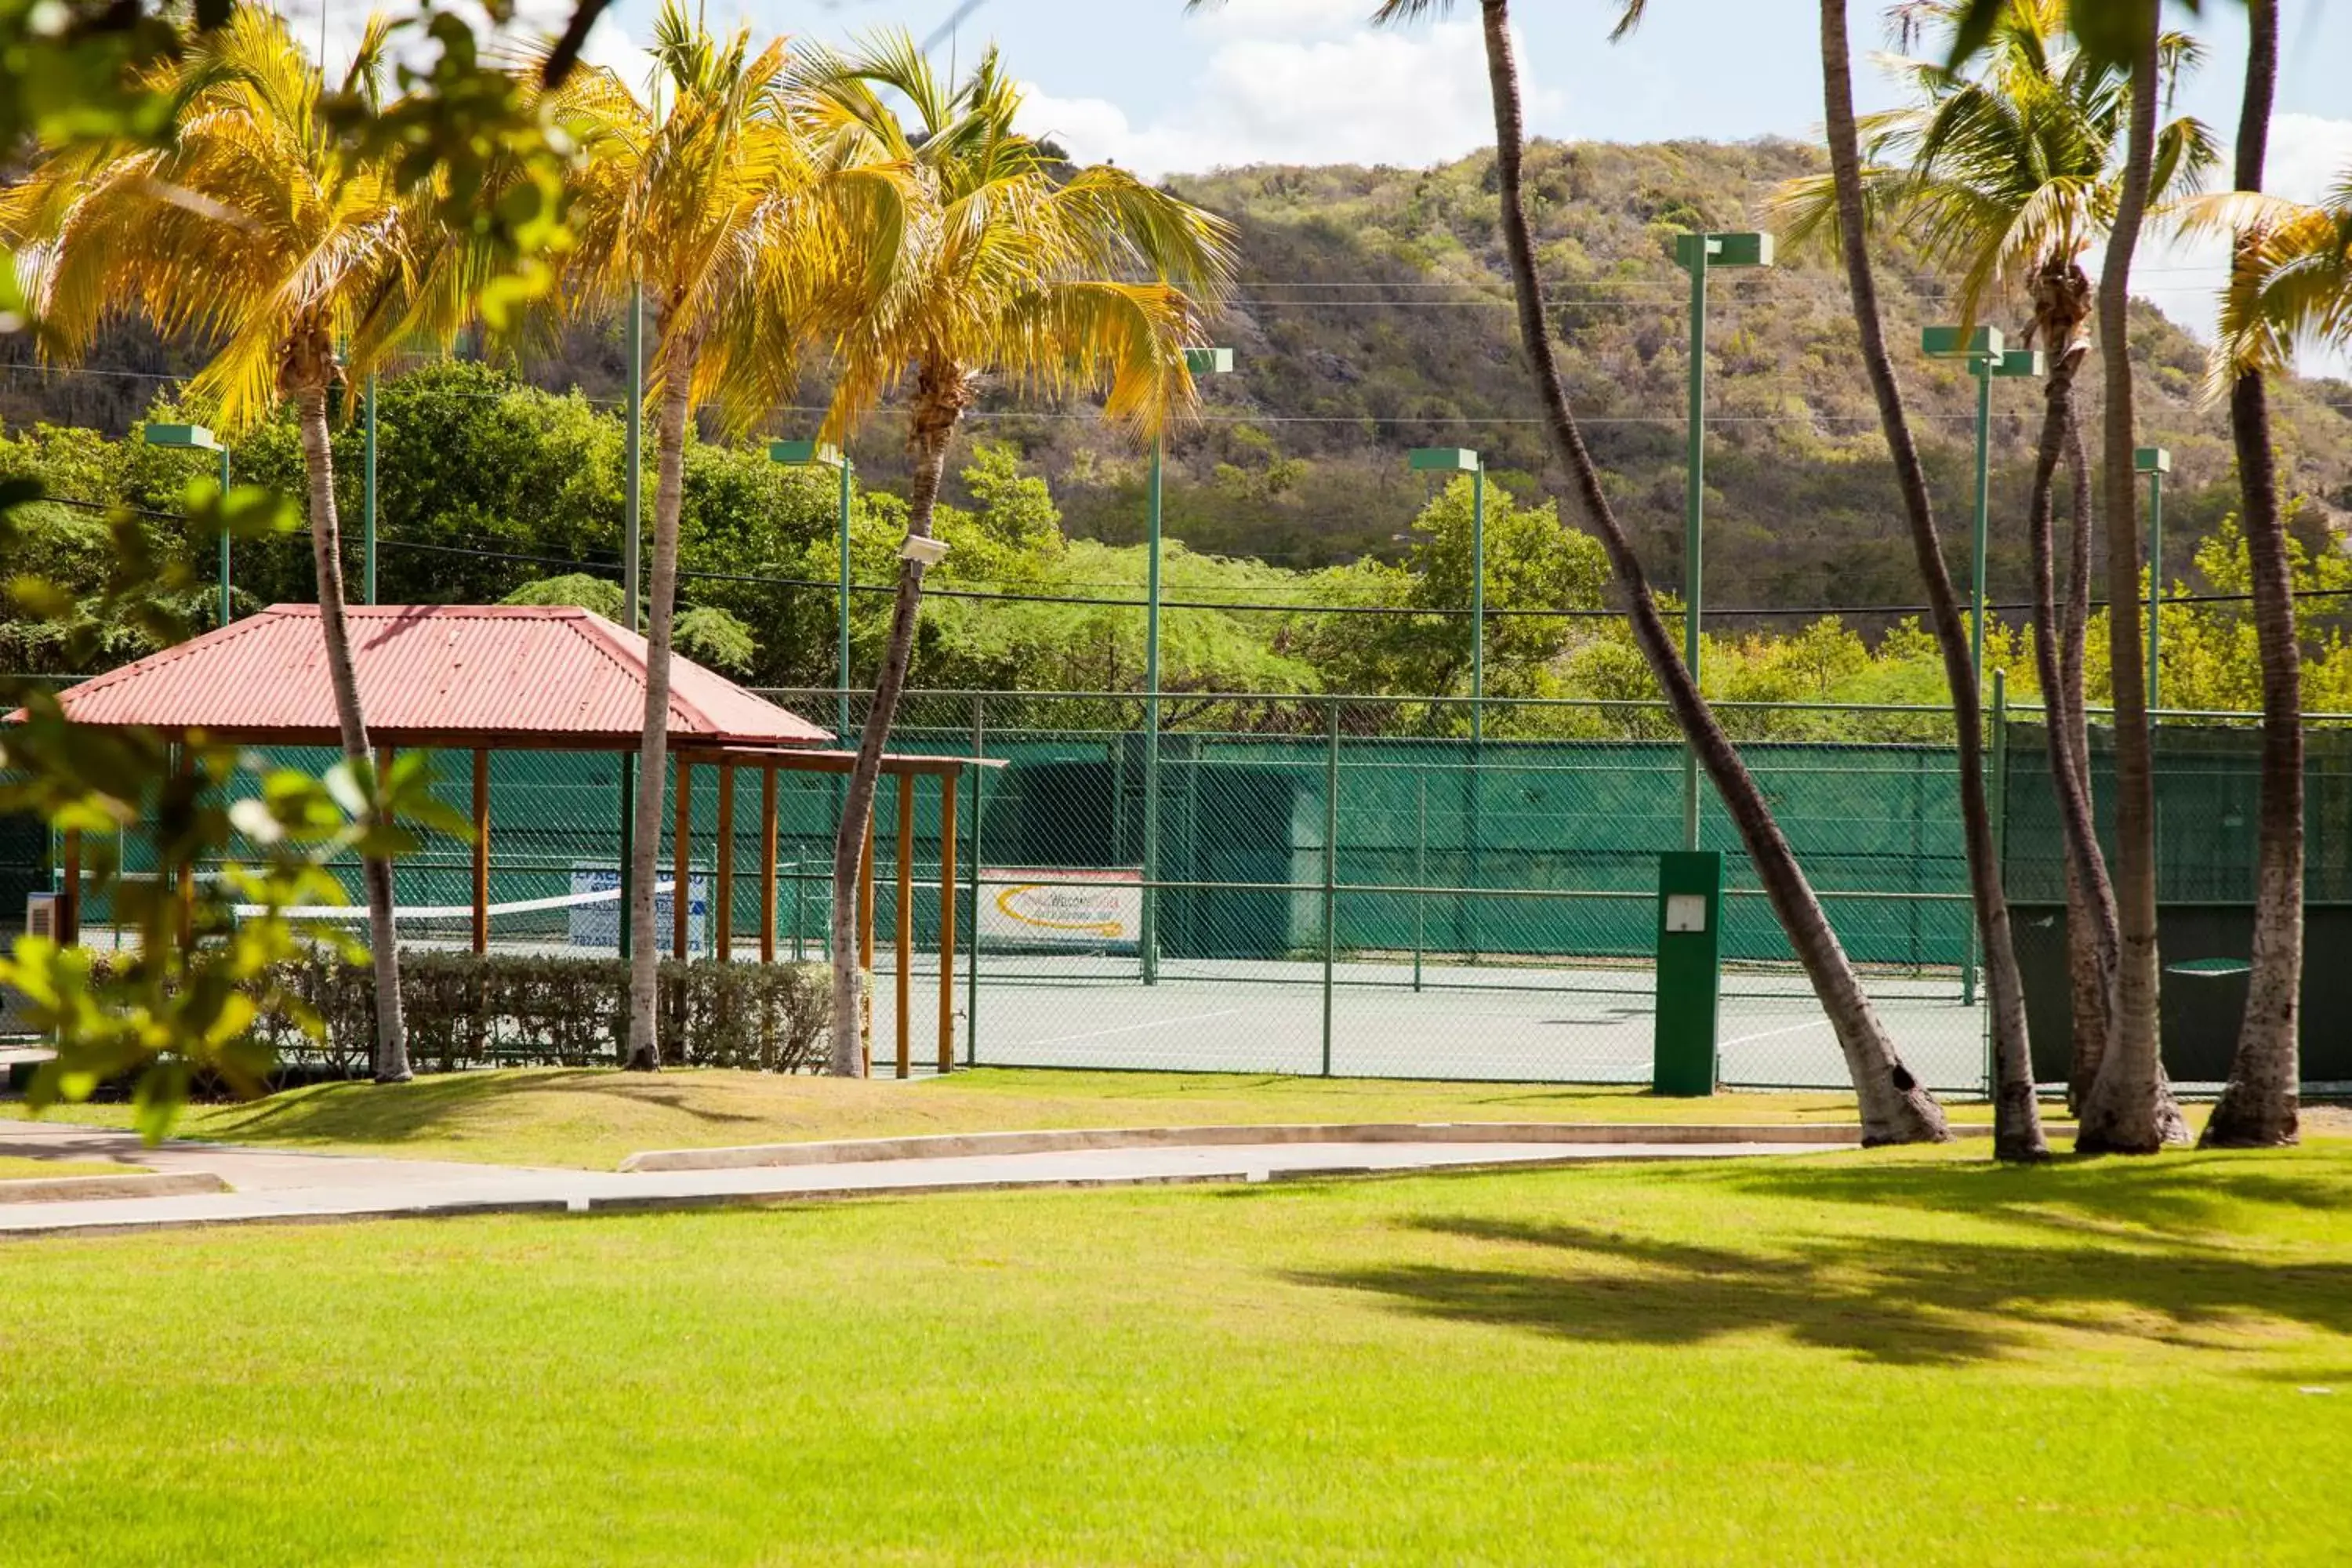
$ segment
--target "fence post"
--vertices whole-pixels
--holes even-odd
[[[977,999],[979,977],[981,871],[982,850],[983,782],[986,770],[977,766],[971,769],[971,850],[968,876],[971,902],[971,918],[968,925],[966,974],[966,1067],[977,1065]],[[985,758],[984,695],[973,695],[971,752],[976,762]]]
[[[2005,670],[1996,668],[1991,674],[1990,817],[1996,877],[2006,889],[2005,837],[2008,752]],[[1986,1099],[1994,1098],[1995,1079],[1990,1009],[1987,1010],[1984,1024],[1984,1083]]]
[[[1320,1075],[1328,1079],[1333,1075],[1333,997],[1336,942],[1338,808],[1339,784],[1339,707],[1337,698],[1327,699],[1328,743],[1327,747],[1323,907],[1323,932]]]
[[[1414,921],[1413,990],[1418,994],[1423,988],[1423,950],[1425,946],[1425,916],[1428,882],[1426,868],[1427,804],[1426,775],[1416,770],[1416,820]]]

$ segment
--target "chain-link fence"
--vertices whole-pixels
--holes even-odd
[[[958,785],[954,989],[940,985],[941,799],[935,781],[915,783],[905,869],[911,1057],[929,1061],[943,1013],[961,1062],[1601,1082],[1649,1079],[1658,854],[1682,847],[1685,756],[1652,705],[1212,695],[1163,695],[1154,732],[1149,700],[1129,694],[924,692],[906,698],[891,741],[896,751],[989,760]],[[1741,749],[1908,1064],[1939,1092],[1980,1092],[1985,1051],[1951,749],[1923,710],[1726,707],[1726,721],[1753,737]],[[688,948],[716,953],[722,879],[731,956],[758,957],[763,924],[780,960],[825,958],[838,777],[699,764],[687,770]],[[618,946],[624,758],[503,752],[490,759],[489,940],[494,946],[611,953]],[[1725,853],[1721,1075],[1733,1086],[1839,1088],[1848,1080],[1834,1041],[1711,788],[1700,789],[1700,845]],[[2256,779],[2248,732],[2159,730],[2165,897],[2211,910],[2249,902]],[[2011,722],[1993,751],[2007,865],[2024,963],[2039,977],[2063,948],[2063,888],[2039,728]],[[2352,906],[2352,736],[2315,731],[2311,796],[2314,943]],[[460,946],[471,941],[473,846],[430,833],[396,872],[404,942]],[[897,784],[886,780],[875,811],[876,1058],[887,1065],[897,1031],[900,868]],[[2064,1008],[2037,982],[2033,1024],[2044,1077],[2063,1076]],[[461,816],[472,815],[474,756],[438,754],[436,792]],[[674,878],[678,776],[673,763],[660,858],[665,883]],[[799,710],[834,717],[838,692],[772,692]],[[93,897],[82,912],[86,937],[104,942],[110,911]],[[772,898],[763,877],[771,789],[776,843]],[[2192,1010],[2224,986],[2168,985]],[[333,753],[288,751],[273,759],[315,771]],[[2201,1013],[2168,1022],[2168,1036],[2210,1034]],[[2352,973],[2315,949],[2314,984]],[[665,892],[657,925],[668,947],[675,910]],[[867,699],[851,694],[851,742]]]

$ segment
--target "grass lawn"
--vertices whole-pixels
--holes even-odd
[[[11,1300],[57,1308],[0,1314],[0,1414],[11,1564],[1450,1563],[2339,1563],[2352,1528],[2352,1140],[2275,1154],[2188,1154],[2011,1171],[1950,1150],[1345,1183],[936,1197],[757,1211],[280,1227],[21,1242],[0,1251]]]
[[[0,1181],[140,1173],[140,1167],[110,1161],[70,1161],[0,1155]]]
[[[351,1082],[292,1090],[252,1103],[191,1107],[178,1131],[192,1138],[423,1157],[610,1169],[629,1153],[652,1149],[983,1131],[1297,1121],[1849,1121],[1856,1115],[1848,1093],[1726,1094],[1704,1100],[1659,1099],[1634,1089],[1200,1074],[1160,1074],[982,1068],[940,1079],[856,1081],[730,1071],[671,1071],[647,1076],[606,1069],[506,1070],[429,1077],[398,1088]],[[130,1127],[128,1104],[58,1108],[51,1116],[98,1125]],[[1952,1107],[1955,1120],[1989,1120],[1984,1106]]]

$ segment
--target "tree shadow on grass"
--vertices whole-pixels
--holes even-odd
[[[2218,1351],[2253,1347],[2250,1331],[2263,1319],[2336,1333],[2352,1332],[2352,1264],[2283,1263],[2204,1248],[1983,1243],[1914,1238],[1800,1238],[1767,1253],[1668,1241],[1575,1226],[1424,1215],[1405,1223],[1417,1232],[1496,1246],[1493,1260],[1476,1268],[1427,1262],[1294,1275],[1293,1282],[1379,1294],[1431,1318],[1512,1328],[1577,1342],[1685,1346],[1758,1331],[1891,1364],[1958,1365],[2018,1355],[2068,1330]]]
[[[717,1109],[653,1078],[609,1069],[574,1068],[527,1075],[462,1073],[421,1078],[404,1085],[343,1083],[272,1097],[215,1117],[206,1130],[208,1136],[226,1141],[257,1136],[331,1142],[392,1143],[439,1134],[448,1123],[493,1102],[515,1102],[552,1096],[597,1096],[634,1104],[654,1104],[709,1124],[759,1123],[767,1119],[756,1113]]]

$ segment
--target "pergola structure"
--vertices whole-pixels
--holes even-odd
[[[479,953],[489,944],[490,756],[499,750],[633,753],[641,746],[646,697],[646,639],[588,611],[562,606],[368,605],[345,610],[369,739],[385,759],[398,749],[466,750],[473,754],[472,946]],[[83,724],[143,728],[166,736],[261,745],[340,747],[341,733],[328,678],[320,614],[316,605],[279,605],[68,689],[58,697],[67,718]],[[714,914],[716,958],[731,962],[736,775],[746,769],[761,773],[761,962],[774,962],[778,855],[777,774],[788,772],[847,774],[856,753],[833,748],[834,734],[690,660],[672,657],[667,749],[676,761],[677,862],[672,943],[677,959],[688,959],[692,770],[704,765],[717,770],[719,841]],[[915,781],[932,776],[941,790],[939,1070],[952,1067],[957,795],[962,769],[990,764],[956,757],[885,755],[882,771],[898,781],[896,1068],[909,1074]],[[874,951],[874,836],[869,828],[858,889],[859,963],[870,977]],[[68,835],[58,931],[65,941],[79,938],[79,844]],[[625,932],[629,868],[624,847],[621,930]],[[193,901],[193,879],[184,868],[181,897]],[[630,802],[621,802],[625,845]]]

